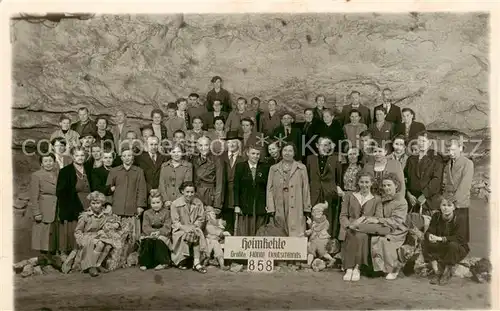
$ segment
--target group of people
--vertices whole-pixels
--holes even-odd
[[[200,104],[199,95],[194,93],[151,111],[151,123],[141,128],[129,123],[125,111],[117,111],[113,127],[103,115],[91,121],[88,109],[84,107],[78,110],[79,121],[72,124],[69,116],[60,117],[60,128],[52,134],[50,150],[40,156],[41,169],[32,174],[30,202],[34,217],[32,247],[48,257],[57,252],[67,255],[66,270],[81,270],[93,276],[124,266],[127,256],[139,247],[139,264],[142,269],[161,269],[173,265],[181,269],[191,268],[206,274],[204,259],[213,257],[225,269],[221,245],[225,235],[251,236],[268,234],[270,226],[282,236],[314,237],[313,208],[322,203],[328,224],[320,236],[341,241],[342,266],[345,270],[344,281],[358,281],[363,267],[384,273],[389,280],[397,278],[401,266],[397,251],[407,241],[408,229],[415,227],[426,233],[422,244],[424,255],[434,269],[433,284],[446,284],[451,276],[451,267],[467,256],[469,235],[468,212],[473,170],[472,161],[463,155],[463,141],[459,138],[450,139],[444,152],[431,149],[432,138],[422,123],[416,122],[414,110],[396,106],[389,89],[382,90],[382,102],[373,112],[361,103],[359,91],[350,92],[350,102],[341,111],[327,108],[325,96],[317,95],[314,107],[304,109],[304,122],[297,122],[294,112],[279,108],[275,99],[269,99],[266,106],[255,96],[248,106],[245,98],[239,97],[234,108],[228,91],[222,88],[222,79],[216,75],[211,81],[214,87],[207,95],[205,104]]]

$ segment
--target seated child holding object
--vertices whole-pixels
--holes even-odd
[[[334,262],[333,257],[329,254],[327,250],[327,246],[330,240],[330,236],[328,232],[329,222],[324,214],[324,210],[328,208],[328,203],[327,202],[323,203],[316,204],[312,209],[312,220],[308,218],[307,222],[310,227],[311,228],[305,231],[305,235],[309,237],[308,248],[308,253],[307,262],[310,267],[315,257],[326,259],[328,262],[327,266],[331,266]]]
[[[207,243],[206,258],[206,263],[212,256],[212,252],[214,258],[218,261],[219,267],[223,270],[229,270],[229,267],[224,265],[224,258],[223,249],[220,242],[224,239],[225,236],[230,236],[230,233],[228,231],[224,231],[225,227],[225,221],[221,219],[216,219],[216,214],[214,208],[210,206],[205,207],[206,218],[207,222],[205,228],[205,234]]]

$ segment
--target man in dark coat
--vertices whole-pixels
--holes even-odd
[[[435,210],[439,209],[438,197],[441,191],[441,187],[443,174],[443,164],[442,159],[435,150],[430,149],[430,142],[428,132],[424,131],[417,134],[417,142],[419,149],[419,155],[412,155],[408,158],[404,172],[407,179],[407,194],[409,206],[411,211],[415,212],[419,212],[419,206],[422,206],[424,212],[430,214],[431,210]]]
[[[391,122],[395,125],[401,123],[402,119],[401,108],[393,103],[392,92],[389,88],[385,88],[382,92],[382,104],[379,105],[374,108],[374,113],[377,109],[382,108],[386,113],[385,121]],[[375,112],[374,114],[374,119],[375,117]]]
[[[241,145],[242,137],[239,136],[238,131],[231,131],[227,133],[225,140],[227,141],[227,150],[220,157],[222,163],[224,167],[225,179],[226,183],[224,185],[224,203],[222,211],[222,217],[226,222],[226,231],[233,233],[234,226],[234,180],[236,164],[245,161],[244,157],[241,153]]]
[[[273,139],[280,141],[280,146],[282,146],[284,142],[288,142],[292,143],[296,146],[297,150],[297,154],[295,156],[295,160],[300,161],[302,158],[302,137],[301,130],[293,125],[295,118],[295,114],[289,111],[285,111],[281,113],[281,126],[275,129],[273,135]]]
[[[360,93],[357,91],[352,91],[349,97],[351,98],[351,104],[344,105],[342,111],[342,126],[350,122],[350,111],[354,109],[358,110],[361,114],[361,118],[360,122],[366,124],[368,128],[371,123],[371,113],[369,108],[361,104]]]
[[[342,143],[345,138],[343,129],[341,125],[338,121],[334,119],[334,112],[330,109],[323,109],[323,115],[324,123],[320,127],[319,132],[320,136],[330,138],[335,146],[334,152],[339,152],[339,150],[343,150]]]
[[[333,149],[332,141],[329,138],[321,137],[316,144],[320,155],[310,155],[308,156],[306,165],[309,177],[311,201],[311,206],[324,202],[328,202],[328,208],[325,213],[326,217],[330,224],[329,233],[332,237],[337,237],[339,226],[338,190],[336,186],[340,184],[341,170],[341,165],[336,154],[332,154],[331,150]]]
[[[92,120],[91,120],[89,116],[89,112],[88,108],[84,107],[82,107],[78,109],[79,122],[78,120],[76,123],[71,124],[71,130],[75,131],[82,136],[83,131],[90,132],[97,132],[97,128],[96,123]]]
[[[147,138],[147,151],[142,152],[142,153],[134,158],[135,165],[141,168],[144,172],[146,183],[148,196],[151,189],[158,189],[159,183],[160,173],[162,164],[168,160],[166,155],[162,154],[158,152],[159,142],[159,138],[155,136],[151,136]]]
[[[319,125],[324,122],[317,120],[314,116],[314,108],[306,108],[304,111],[305,121],[296,126],[301,129],[302,134],[304,138],[304,144],[303,146],[305,150],[305,154],[302,160],[305,165],[308,156],[312,154],[317,154],[317,143],[319,136]]]
[[[255,236],[258,230],[266,224],[267,217],[266,206],[266,198],[268,174],[269,170],[268,166],[259,161],[261,150],[259,146],[254,145],[249,147],[246,153],[248,161],[238,163],[236,165],[234,181],[234,210],[237,215],[238,226],[236,236]]]
[[[232,111],[232,104],[231,100],[230,93],[222,87],[222,78],[219,76],[215,76],[210,80],[213,85],[213,89],[207,93],[207,98],[206,105],[208,111],[213,111],[213,101],[217,99],[221,102],[222,106],[222,110],[228,113]]]

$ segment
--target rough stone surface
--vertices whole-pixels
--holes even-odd
[[[204,98],[210,88],[209,80],[212,75],[222,75],[226,88],[235,96],[273,98],[299,112],[305,107],[312,105],[316,94],[325,93],[329,105],[343,105],[350,90],[356,89],[361,92],[363,101],[373,108],[383,87],[390,87],[401,105],[414,108],[418,119],[433,129],[457,129],[468,134],[488,135],[488,24],[489,14],[429,14],[412,13],[408,14],[372,14],[268,15],[123,15],[99,15],[89,20],[64,20],[57,24],[34,24],[23,21],[16,21],[12,26],[13,66],[13,144],[16,148],[27,138],[45,138],[54,130],[60,113],[64,112],[76,117],[76,109],[83,104],[90,107],[92,114],[113,114],[122,107],[139,123],[147,123],[152,108],[197,91]]]

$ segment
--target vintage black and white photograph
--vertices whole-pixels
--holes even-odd
[[[164,310],[491,309],[492,258],[490,252],[490,170],[491,132],[490,113],[490,12],[404,12],[230,13],[123,14],[62,12],[28,13],[14,12],[9,18],[12,77],[11,144],[13,183],[13,209],[13,281],[15,310]]]

